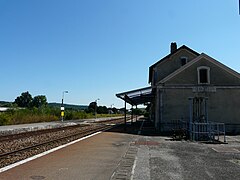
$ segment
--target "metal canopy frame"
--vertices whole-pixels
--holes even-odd
[[[151,87],[147,87],[130,91],[120,93],[116,94],[117,97],[132,105],[138,106],[136,105],[143,104],[149,102],[151,102],[154,96],[152,91],[152,87],[150,86]]]
[[[132,109],[134,105],[135,105],[137,109],[137,105],[142,104],[149,102],[151,102],[154,96],[153,94],[152,87],[147,87],[143,88],[135,90],[125,92],[116,94],[117,97],[123,100],[124,100],[124,112],[125,116],[124,120],[125,124],[124,128],[126,131],[126,125],[127,119],[126,112],[127,114],[126,107],[126,103],[128,103],[133,106],[132,107]],[[132,115],[131,122],[133,122],[133,113]],[[137,121],[137,117],[136,115],[136,119]]]

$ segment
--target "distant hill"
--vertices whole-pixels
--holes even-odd
[[[88,108],[88,106],[86,105],[76,105],[68,104],[64,104],[64,107],[67,109],[82,110],[84,110]],[[60,108],[61,107],[61,103],[48,103],[49,106],[55,107],[59,107]]]
[[[0,107],[10,107],[12,103],[13,102],[1,101],[0,102]]]
[[[88,106],[86,105],[76,105],[68,104],[64,104],[64,107],[67,109],[80,110],[84,110],[88,108]],[[11,107],[12,103],[13,102],[1,101],[0,102],[0,107]],[[59,107],[60,109],[61,104],[62,103],[48,103],[49,106],[54,107]]]

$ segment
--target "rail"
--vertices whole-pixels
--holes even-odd
[[[111,122],[115,122],[110,124],[105,122],[106,124],[103,122],[90,126],[82,126],[87,128],[81,130],[81,129],[71,133],[65,133],[62,128],[60,128],[62,132],[64,132],[65,135],[57,137],[52,136],[52,138],[48,135],[46,135],[46,131],[42,131],[37,134],[34,133],[34,136],[31,132],[32,137],[41,138],[45,139],[45,140],[37,142],[34,140],[30,142],[33,144],[14,146],[9,146],[9,149],[7,143],[3,143],[1,142],[4,147],[5,151],[4,149],[0,154],[0,168],[8,165],[20,160],[27,159],[25,158],[30,157],[39,153],[66,143],[91,134],[100,131],[106,131],[112,128],[124,123],[124,119],[120,119],[116,120],[109,121]],[[10,142],[15,139],[15,137],[13,136],[9,136],[2,139],[5,141],[9,141]],[[42,132],[45,138],[42,137],[38,137]],[[76,129],[80,127],[78,126],[74,126]],[[18,139],[23,136],[21,135],[21,136],[16,138],[17,139]],[[28,134],[24,134],[25,136]]]
[[[95,132],[100,131],[105,131],[112,128],[112,127],[107,125],[103,127],[101,127],[90,129],[76,133],[62,137],[58,138],[52,139],[51,140],[39,143],[29,146],[25,147],[12,151],[11,151],[4,153],[0,154],[0,158],[8,156],[16,153],[20,153],[20,152],[35,148],[41,146],[56,142],[57,141],[58,141],[70,138],[77,136],[86,136]]]

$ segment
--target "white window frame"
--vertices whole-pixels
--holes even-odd
[[[201,66],[197,68],[198,78],[198,84],[210,84],[210,67],[205,66]],[[207,83],[201,83],[200,80],[200,70],[203,70],[201,69],[206,69],[207,71]]]
[[[187,65],[188,59],[188,58],[184,56],[181,56],[180,58],[181,64],[183,67],[186,63]],[[186,61],[186,62],[183,66],[182,63],[182,59],[185,59]]]

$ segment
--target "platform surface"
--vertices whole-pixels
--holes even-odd
[[[183,141],[173,141],[168,137],[148,135],[138,135],[120,130],[111,130],[107,132],[103,132],[74,144],[29,162],[8,170],[4,172],[0,173],[0,179],[6,180],[17,179],[54,179],[65,180],[74,179],[79,180],[92,179],[96,180],[100,179],[110,179],[114,180],[118,179],[145,180],[168,179],[179,180],[184,179],[188,180],[223,179],[239,179],[240,175],[240,136],[227,136],[227,140],[228,144],[205,144],[197,142]]]
[[[132,139],[134,135],[112,133],[110,132],[105,132],[89,138],[67,147],[26,163],[4,172],[0,174],[0,180],[33,179],[49,179],[60,180],[64,179],[69,180],[90,179],[95,180],[100,179],[105,180],[110,178],[117,167],[122,157],[129,147],[129,143]]]

